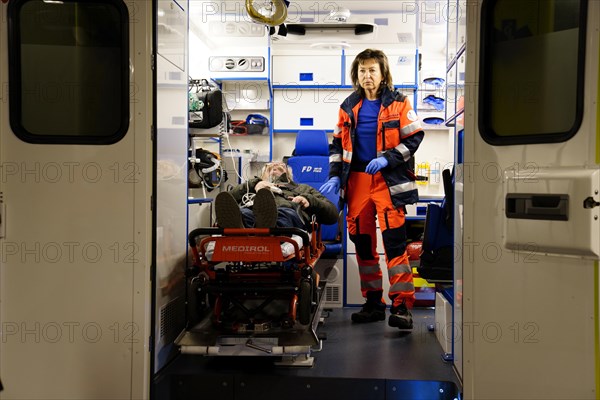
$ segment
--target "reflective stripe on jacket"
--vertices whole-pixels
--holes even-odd
[[[408,204],[412,204],[418,201],[418,194],[414,173],[409,167],[409,162],[418,148],[424,136],[420,122],[407,97],[398,91],[392,91],[385,87],[381,94],[382,103],[378,117],[377,148],[378,156],[385,156],[389,165],[380,171],[389,189],[394,206],[398,207]],[[341,194],[344,199],[344,192],[350,171],[353,145],[355,140],[357,115],[363,100],[358,93],[354,92],[344,100],[340,107],[338,121],[329,150],[330,158],[330,168],[329,177],[337,176],[341,178]]]

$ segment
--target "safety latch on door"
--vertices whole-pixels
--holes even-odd
[[[583,202],[583,207],[586,209],[590,209],[600,206],[600,202],[595,201],[593,197],[591,196],[589,197],[587,197]]]

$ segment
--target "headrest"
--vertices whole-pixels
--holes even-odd
[[[302,130],[297,132],[294,156],[301,156],[314,155],[329,156],[329,151],[327,133],[322,130]]]

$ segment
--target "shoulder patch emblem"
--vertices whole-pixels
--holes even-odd
[[[411,121],[417,121],[418,119],[418,117],[415,111],[414,110],[410,110],[407,114],[407,118]]]

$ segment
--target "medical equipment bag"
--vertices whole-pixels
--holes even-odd
[[[214,127],[220,124],[223,119],[223,103],[222,92],[219,88],[210,85],[206,79],[200,80],[190,80],[189,97],[189,127],[205,129]]]

